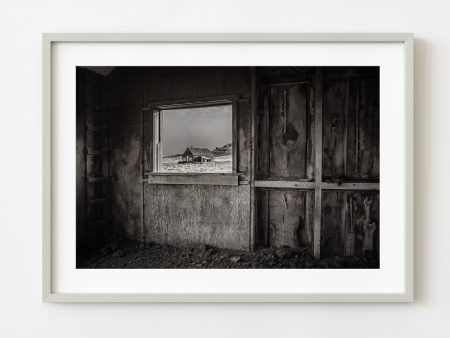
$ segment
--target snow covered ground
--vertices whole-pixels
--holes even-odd
[[[178,164],[179,161],[181,161],[181,156],[172,156],[163,158],[163,165],[162,170],[163,172],[184,173],[232,173],[232,155],[226,155],[222,156],[215,157],[212,162],[196,163],[182,164]]]

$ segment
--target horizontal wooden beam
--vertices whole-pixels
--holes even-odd
[[[194,174],[171,174],[155,173],[151,173],[142,181],[152,184],[168,184],[179,185],[188,184],[211,185],[239,185],[239,175],[237,174]]]
[[[379,190],[379,183],[365,183],[361,182],[357,183],[356,182],[350,183],[351,182],[341,183],[331,183],[323,182],[322,185],[322,190]]]
[[[255,187],[264,188],[281,188],[302,189],[308,189],[313,190],[315,186],[315,182],[297,181],[281,181],[261,180],[256,180],[255,183]]]

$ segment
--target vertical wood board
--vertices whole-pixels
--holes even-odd
[[[379,192],[331,191],[325,191],[323,194],[322,206],[323,210],[321,257],[325,258],[335,255],[344,255],[357,256],[370,255],[373,257],[379,257],[379,234],[380,230],[379,217]]]

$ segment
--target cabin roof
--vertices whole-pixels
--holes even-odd
[[[213,158],[214,156],[214,154],[207,148],[200,148],[188,147],[184,153],[183,155],[202,156]]]

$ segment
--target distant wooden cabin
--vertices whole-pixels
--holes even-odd
[[[213,153],[207,148],[200,148],[188,147],[182,156],[182,162],[189,163],[198,163],[209,162],[213,161],[214,157]]]

